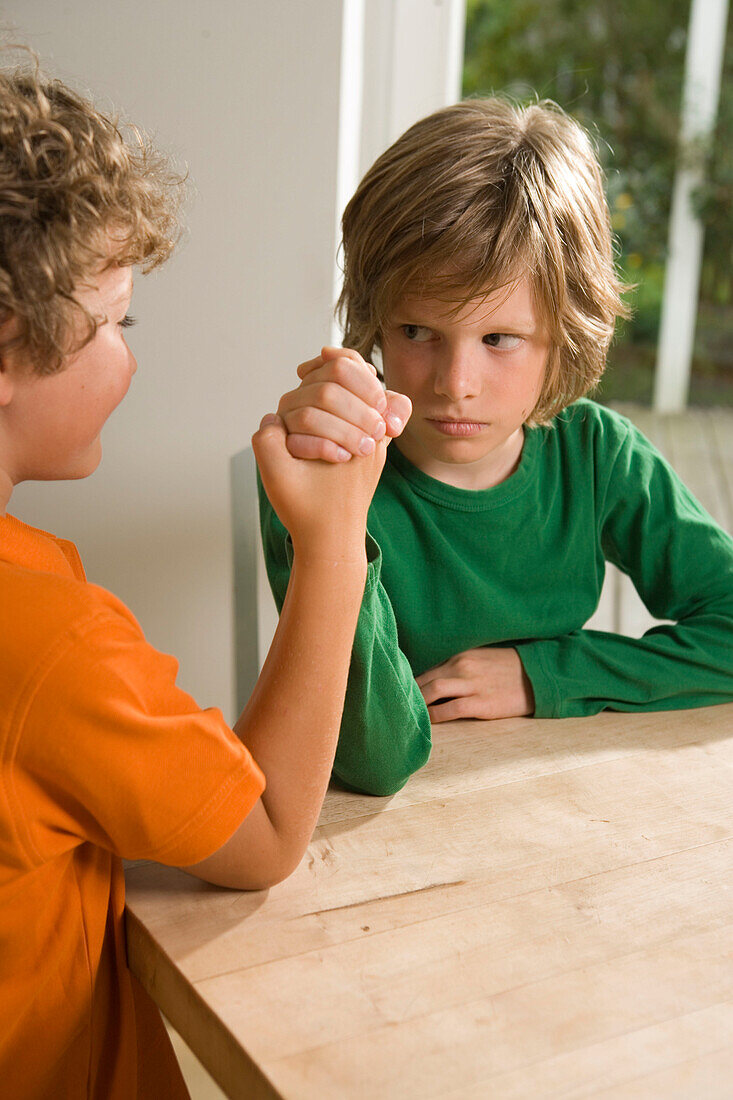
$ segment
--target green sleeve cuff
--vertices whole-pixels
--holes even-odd
[[[535,703],[534,717],[541,718],[555,718],[561,716],[561,701],[555,680],[545,665],[542,654],[542,642],[530,642],[515,646],[526,674],[532,686]]]

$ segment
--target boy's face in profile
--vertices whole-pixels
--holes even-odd
[[[13,483],[29,479],[48,480],[86,477],[95,470],[101,458],[100,432],[107,419],[126,394],[137,364],[125,341],[123,324],[132,294],[132,268],[113,265],[94,275],[94,284],[76,287],[75,296],[99,322],[95,335],[82,349],[67,356],[58,372],[50,375],[35,374],[23,351],[11,359],[1,377],[5,395],[1,415],[2,436],[0,442],[3,465]]]
[[[519,461],[524,439],[523,426],[539,399],[551,343],[539,320],[528,280],[524,279],[468,303],[455,315],[447,303],[406,296],[398,305],[381,338],[384,378],[387,387],[410,396],[414,412],[396,446],[427,475],[466,489],[483,489],[499,483],[511,474]]]

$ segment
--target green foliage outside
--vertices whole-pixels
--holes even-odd
[[[607,178],[607,191],[623,277],[638,286],[631,299],[635,317],[620,330],[609,359],[609,369],[601,387],[601,398],[650,399],[662,294],[672,184],[679,150],[678,133],[690,0],[592,0],[468,0],[463,95],[483,95],[501,91],[524,103],[537,97],[554,99],[595,134]],[[705,158],[705,185],[696,200],[706,227],[705,247],[691,395],[693,403],[733,403],[733,287],[731,269],[733,233],[733,36],[729,22],[718,126],[710,149],[684,149],[682,156]]]

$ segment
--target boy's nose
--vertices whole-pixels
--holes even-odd
[[[481,389],[481,366],[471,352],[458,350],[448,354],[436,373],[435,382],[435,393],[455,401],[480,395]]]

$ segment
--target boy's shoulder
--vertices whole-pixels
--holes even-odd
[[[546,441],[552,439],[565,451],[570,452],[577,450],[605,462],[613,459],[625,446],[650,445],[628,418],[620,413],[589,398],[582,398],[569,405],[555,416],[549,424],[538,429],[545,434]]]
[[[19,686],[35,676],[39,676],[64,652],[75,646],[82,648],[95,645],[95,639],[121,632],[130,637],[142,637],[142,632],[134,617],[121,601],[101,587],[70,575],[63,575],[31,568],[13,561],[0,560],[0,591],[2,598],[2,627],[0,642],[0,694],[13,693],[13,685]]]
[[[552,430],[567,434],[571,433],[580,434],[601,433],[611,438],[626,438],[633,427],[629,419],[617,411],[590,398],[581,398],[566,407],[554,417],[549,426]]]
[[[31,569],[13,562],[0,560],[0,585],[3,597],[3,619],[7,621],[15,618],[32,619],[37,618],[45,622],[48,627],[66,628],[76,622],[102,614],[122,618],[134,624],[134,616],[117,597],[101,586],[76,577],[60,575]]]

